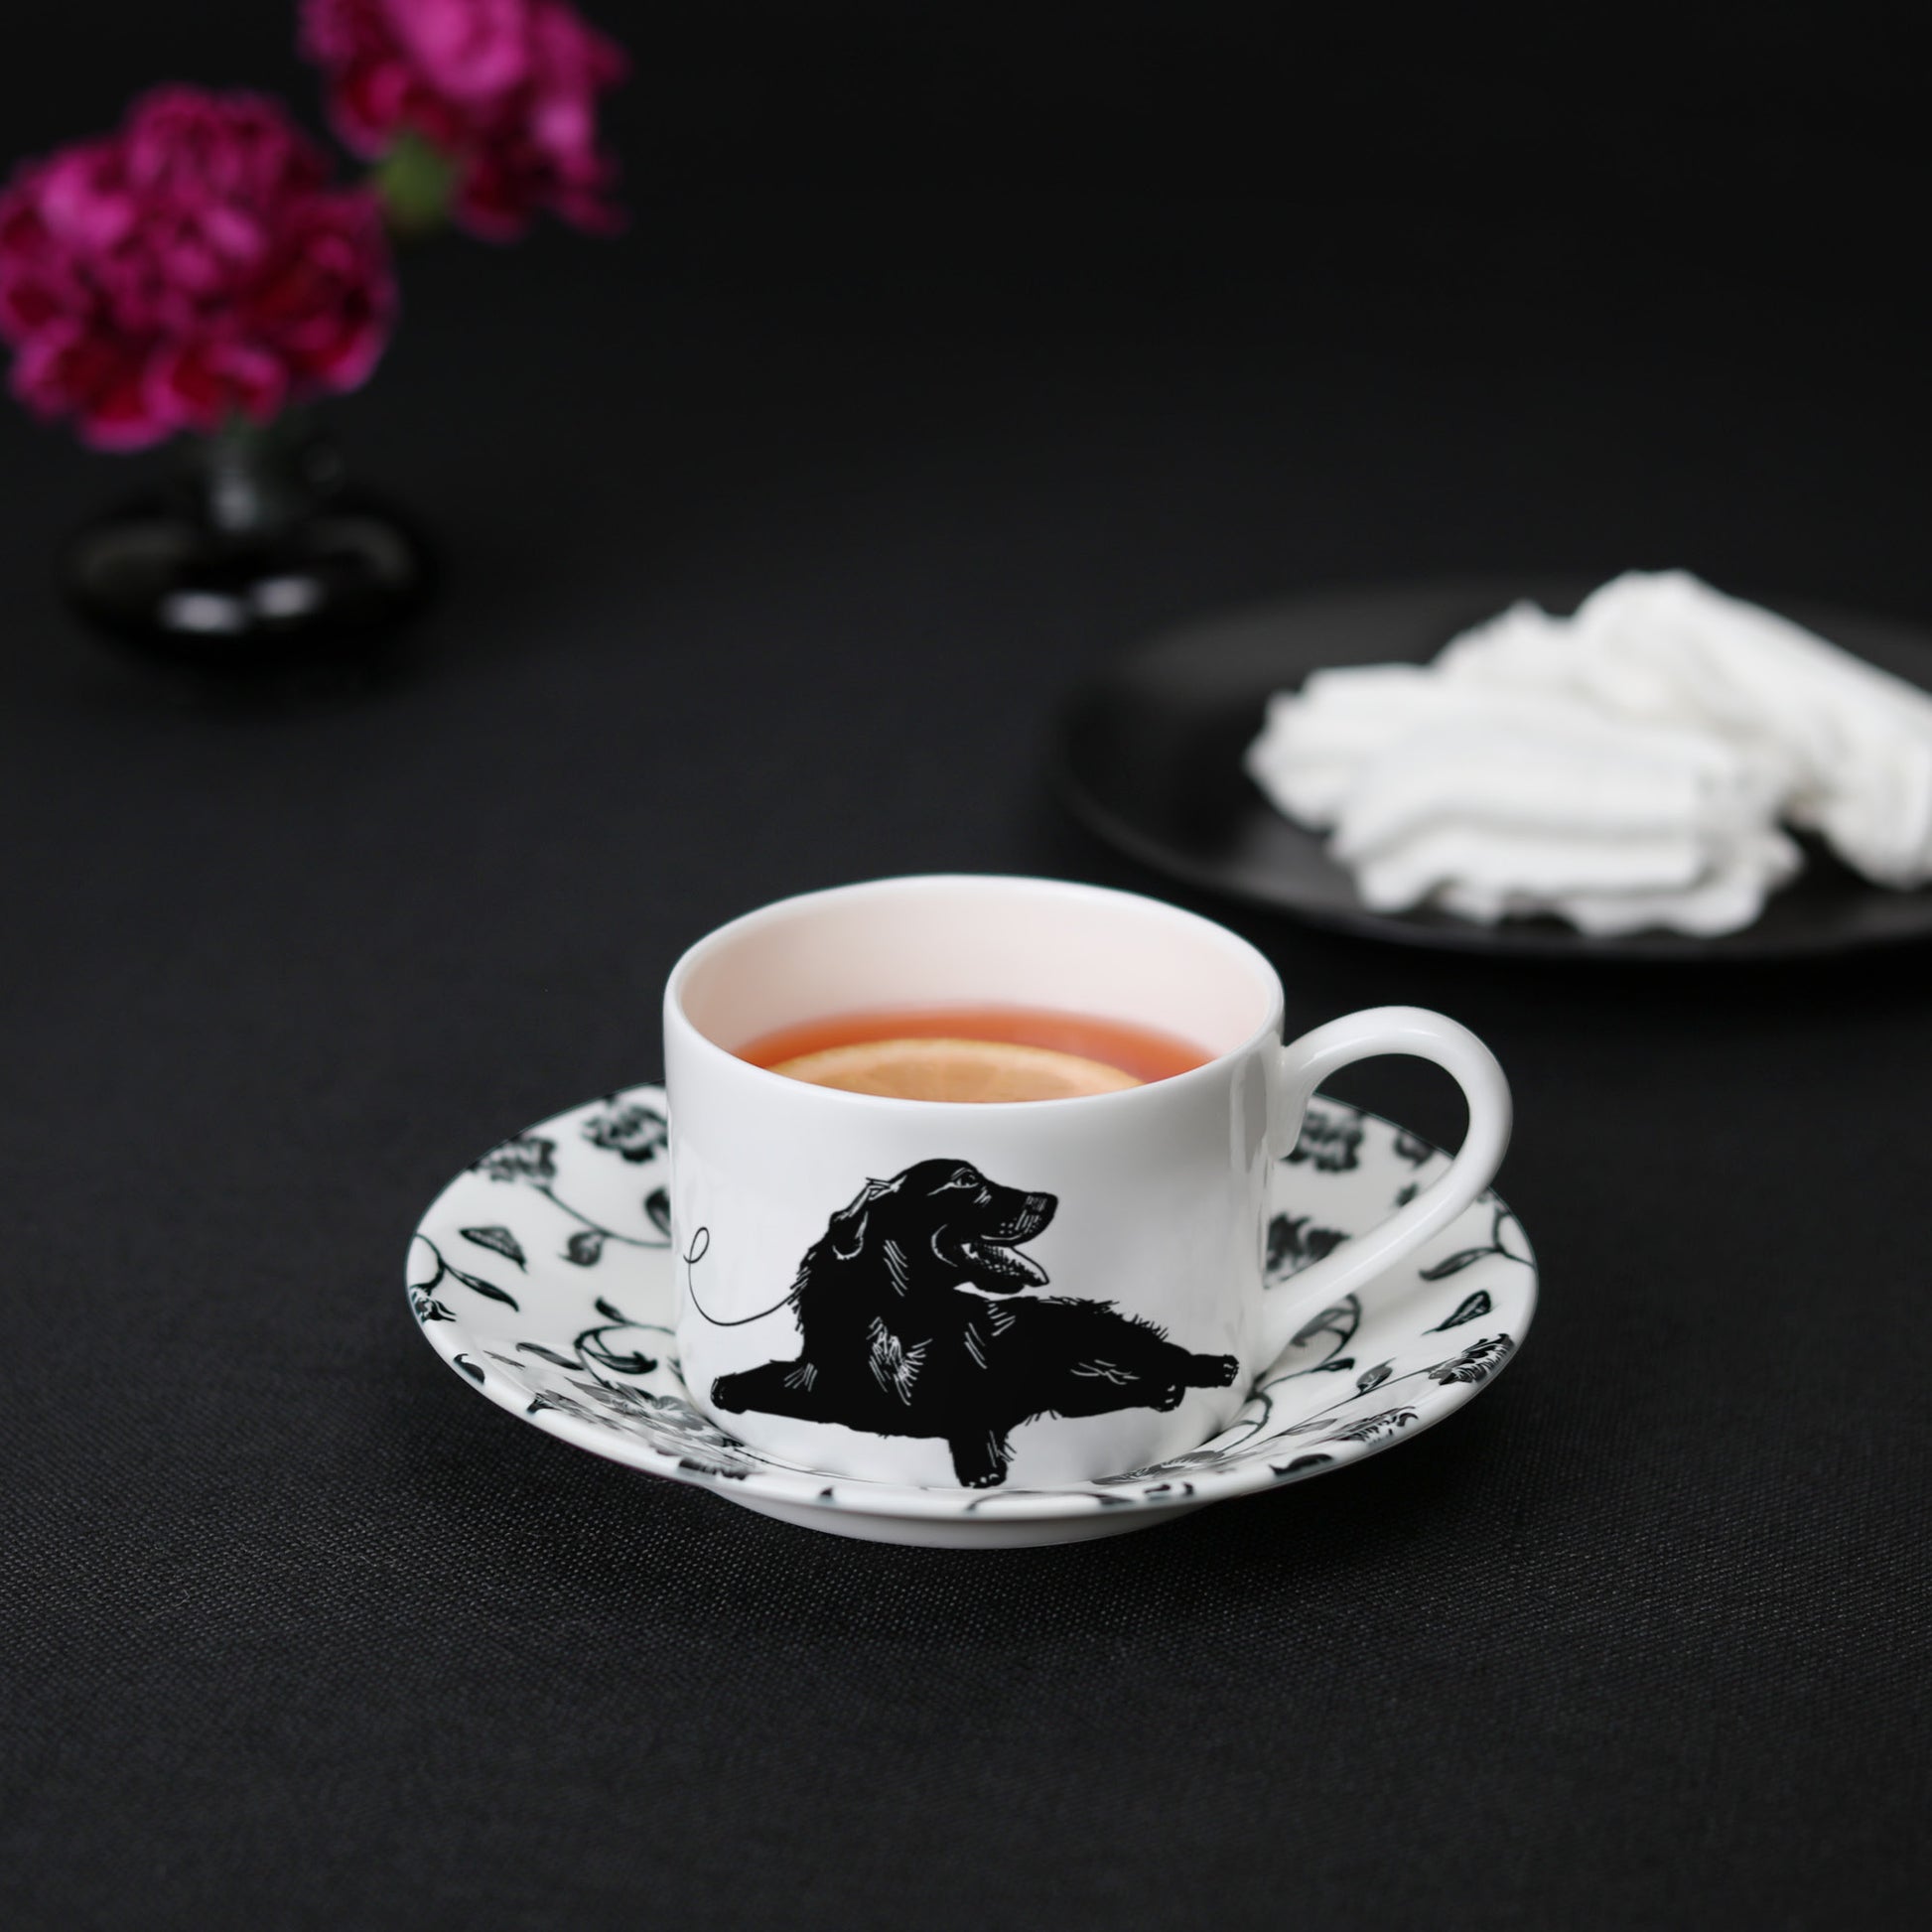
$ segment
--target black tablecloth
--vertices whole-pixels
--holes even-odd
[[[621,244],[549,236],[514,256],[451,244],[411,266],[408,325],[373,388],[337,417],[351,464],[435,521],[451,570],[408,676],[374,693],[273,709],[212,704],[113,660],[62,614],[47,569],[57,537],[131,476],[16,419],[0,423],[5,993],[0,1898],[13,1925],[703,1926],[1893,1925],[1925,1896],[1932,1320],[1923,1232],[1932,954],[1741,974],[1534,968],[1379,949],[1230,912],[1283,968],[1298,1023],[1388,1000],[1440,1005],[1486,1035],[1516,1082],[1521,1126],[1502,1180],[1545,1265],[1544,1307],[1520,1363],[1442,1428],[1354,1469],[1109,1543],[1009,1554],[897,1550],[812,1535],[575,1451],[479,1401],[418,1340],[401,1293],[404,1241],[422,1204],[495,1136],[660,1067],[655,998],[676,951],[721,918],[793,890],[908,870],[1020,870],[1161,889],[1064,823],[1041,776],[1055,703],[1118,646],[1194,611],[1322,582],[1663,563],[1931,619],[1923,336],[1905,316],[1667,248],[1621,257],[1553,215],[1459,226],[1454,209],[800,191],[650,198]],[[1459,1121],[1441,1075],[1383,1062],[1339,1090],[1446,1140]]]

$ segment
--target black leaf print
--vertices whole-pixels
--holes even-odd
[[[1348,1237],[1344,1231],[1323,1227],[1310,1227],[1308,1216],[1292,1217],[1279,1213],[1269,1223],[1267,1244],[1266,1273],[1271,1282],[1298,1274],[1339,1247]]]
[[[556,1177],[554,1161],[555,1143],[541,1136],[523,1135],[498,1146],[477,1163],[475,1171],[496,1181],[526,1180],[538,1183],[547,1183]]]
[[[1166,1475],[1181,1474],[1219,1466],[1223,1459],[1221,1451],[1209,1449],[1183,1452],[1157,1464],[1151,1465],[1141,1473],[1149,1475]]]
[[[1449,1278],[1476,1262],[1498,1252],[1492,1247],[1480,1247],[1460,1251],[1419,1272],[1422,1280],[1432,1282]]]
[[[540,1392],[524,1412],[533,1415],[546,1411],[555,1411],[619,1434],[637,1434],[661,1452],[675,1452],[674,1444],[659,1440],[661,1433],[647,1424],[639,1425],[624,1419],[650,1413],[645,1404],[628,1399],[627,1393],[605,1389],[599,1385],[573,1379],[573,1386],[592,1396],[602,1408],[553,1391]],[[605,1409],[617,1409],[618,1415],[605,1414]]]
[[[576,1360],[559,1353],[541,1344],[527,1341],[521,1341],[516,1344],[519,1351],[532,1355],[553,1365],[568,1369],[578,1369],[582,1365]]]
[[[1297,1456],[1284,1465],[1271,1465],[1271,1473],[1278,1477],[1283,1477],[1329,1465],[1334,1459],[1330,1454],[1316,1452]]]
[[[1388,1380],[1392,1372],[1392,1363],[1386,1361],[1365,1371],[1357,1380],[1357,1388],[1359,1393],[1366,1393]]]
[[[451,1320],[455,1318],[447,1309],[426,1292],[417,1291],[412,1294],[412,1309],[420,1322],[425,1323],[436,1320]]]
[[[1508,1334],[1501,1334],[1477,1341],[1466,1348],[1455,1358],[1429,1371],[1431,1379],[1446,1386],[1452,1383],[1481,1384],[1500,1369],[1514,1350],[1515,1343]]]
[[[464,1374],[472,1379],[480,1386],[485,1382],[484,1371],[465,1354],[460,1353],[453,1356],[454,1363]]]
[[[587,1266],[596,1261],[606,1240],[641,1248],[663,1247],[664,1239],[637,1237],[606,1226],[559,1196],[556,1190],[555,1143],[540,1136],[526,1135],[497,1147],[476,1165],[476,1171],[497,1181],[523,1181],[580,1225],[580,1232],[573,1236],[567,1251],[569,1259]],[[464,1230],[466,1234],[524,1266],[523,1250],[506,1228],[492,1227]]]
[[[578,1336],[576,1345],[586,1365],[595,1365],[616,1374],[640,1376],[650,1374],[657,1367],[656,1359],[638,1351],[620,1353],[613,1350],[604,1340],[605,1330],[593,1328]]]
[[[469,1274],[451,1265],[446,1269],[450,1276],[479,1295],[505,1305],[514,1311],[520,1308],[514,1297],[494,1285],[479,1277]]]
[[[1332,1414],[1323,1414],[1285,1428],[1280,1433],[1284,1436],[1301,1436],[1330,1432],[1334,1420]],[[1341,1404],[1329,1404],[1331,1410]],[[1342,1398],[1343,1402],[1353,1398]]]
[[[1406,1205],[1417,1196],[1420,1190],[1416,1183],[1411,1182],[1404,1185],[1397,1193],[1394,1198],[1394,1205],[1399,1208]]]
[[[1267,1273],[1272,1275],[1286,1264],[1294,1252],[1299,1238],[1298,1230],[1305,1226],[1307,1217],[1293,1219],[1285,1214],[1276,1214],[1269,1222],[1266,1239],[1265,1268]]]
[[[594,1305],[598,1312],[614,1323],[628,1325],[627,1318],[606,1299],[598,1298]]]
[[[1313,1314],[1297,1332],[1275,1366],[1283,1371],[1267,1385],[1301,1376],[1354,1367],[1353,1358],[1344,1352],[1360,1324],[1361,1311],[1358,1299],[1351,1295]]]
[[[660,1406],[666,1400],[649,1394],[573,1376],[570,1384],[584,1395],[606,1408],[627,1417],[660,1420]],[[706,1425],[701,1425],[708,1437],[718,1435]]]
[[[638,1351],[621,1354],[612,1351],[593,1341],[586,1341],[581,1350],[588,1361],[613,1373],[637,1376],[649,1375],[657,1366],[657,1359]]]
[[[1513,1214],[1490,1194],[1482,1198],[1494,1207],[1490,1245],[1463,1250],[1421,1272],[1421,1279],[1428,1281],[1442,1280],[1459,1272],[1477,1260],[1492,1256],[1530,1266],[1529,1257],[1514,1253],[1503,1238],[1512,1225],[1518,1226]]]
[[[1312,1102],[1307,1110],[1298,1143],[1287,1159],[1292,1163],[1311,1162],[1318,1171],[1330,1173],[1352,1171],[1359,1165],[1357,1155],[1364,1133],[1361,1115],[1353,1110],[1330,1109]]]
[[[1352,1338],[1359,1323],[1361,1313],[1359,1302],[1354,1296],[1349,1296],[1341,1303],[1323,1310],[1307,1321],[1292,1339],[1291,1347],[1304,1347],[1316,1335],[1325,1332],[1335,1335],[1337,1346],[1345,1346]]]
[[[664,1116],[653,1109],[634,1103],[612,1102],[608,1111],[594,1116],[584,1124],[584,1137],[594,1145],[620,1155],[629,1163],[643,1163],[663,1150],[668,1139]]]
[[[761,1466],[760,1460],[679,1399],[572,1376],[569,1383],[577,1396],[546,1390],[536,1396],[525,1412],[530,1415],[552,1410],[616,1433],[638,1439],[659,1454],[680,1458],[680,1464],[694,1472],[736,1478]],[[518,1345],[556,1360],[529,1343]]]
[[[526,1269],[526,1255],[511,1230],[501,1224],[461,1229],[463,1236],[472,1242],[492,1251],[514,1263],[520,1269]]]
[[[657,1229],[668,1238],[670,1231],[671,1212],[667,1189],[661,1186],[652,1190],[645,1198],[643,1204],[646,1215]]]
[[[734,1467],[721,1462],[697,1459],[689,1456],[679,1456],[677,1466],[682,1470],[733,1480],[743,1480],[749,1470],[745,1467]]]
[[[1393,1150],[1397,1157],[1416,1167],[1423,1165],[1436,1150],[1431,1144],[1406,1129],[1398,1129],[1394,1140]]]
[[[1384,1411],[1331,1432],[1331,1440],[1364,1444],[1392,1437],[1416,1420],[1417,1412],[1412,1408],[1403,1407]]]
[[[1478,1290],[1466,1297],[1445,1320],[1425,1332],[1442,1332],[1491,1312],[1493,1306],[1492,1299],[1487,1292]]]

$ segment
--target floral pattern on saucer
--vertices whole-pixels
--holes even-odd
[[[1321,1474],[1414,1436],[1467,1401],[1512,1359],[1534,1312],[1538,1269],[1519,1220],[1491,1191],[1411,1261],[1310,1314],[1227,1430],[1188,1453],[1096,1482],[1043,1491],[919,1488],[819,1474],[775,1461],[729,1437],[691,1404],[679,1373],[674,1329],[675,1262],[670,1246],[664,1094],[642,1086],[582,1106],[498,1145],[449,1184],[426,1214],[410,1244],[406,1285],[412,1311],[438,1354],[489,1399],[564,1440],[634,1466],[754,1503],[963,1522],[1193,1506]],[[1292,1294],[1296,1275],[1411,1198],[1448,1161],[1434,1146],[1378,1117],[1317,1097],[1296,1149],[1275,1168],[1266,1263],[1270,1292]]]

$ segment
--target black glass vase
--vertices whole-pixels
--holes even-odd
[[[402,515],[347,483],[333,446],[306,425],[286,420],[267,426],[238,425],[213,436],[184,439],[176,476],[167,486],[88,523],[71,538],[62,560],[62,586],[73,608],[116,641],[146,658],[231,682],[266,686],[366,676],[393,662],[397,633],[429,597],[434,576],[430,548]]]

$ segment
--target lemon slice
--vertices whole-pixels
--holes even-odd
[[[851,1043],[776,1062],[770,1070],[804,1082],[865,1094],[928,1101],[986,1103],[1070,1098],[1129,1088],[1143,1084],[1136,1077],[1103,1062],[1035,1046],[971,1038],[898,1037]]]

